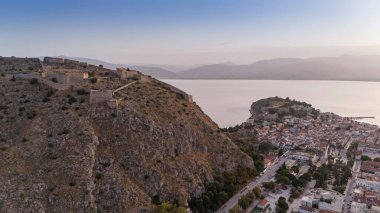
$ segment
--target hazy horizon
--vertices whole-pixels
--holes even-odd
[[[164,0],[160,1],[146,0],[108,0],[69,0],[59,4],[55,1],[41,0],[36,1],[18,0],[4,0],[0,9],[1,28],[0,35],[0,56],[21,56],[62,55],[94,58],[114,63],[151,64],[176,64],[180,65],[211,64],[229,62],[240,64],[251,63],[258,60],[285,57],[329,57],[347,54],[358,55],[380,55],[380,1],[372,0],[359,1],[351,0],[343,0],[331,1],[327,0],[313,1],[291,0],[250,1],[206,0],[184,1]]]
[[[266,57],[260,57],[251,61],[243,62],[239,63],[229,60],[217,62],[203,63],[180,64],[175,62],[171,63],[167,63],[135,62],[137,63],[131,62],[116,62],[116,63],[100,58],[92,58],[80,56],[56,55],[48,55],[48,57],[61,57],[65,58],[82,59],[80,58],[87,59],[101,61],[108,63],[117,65],[118,64],[122,65],[143,66],[150,67],[148,66],[155,67],[161,67],[163,68],[167,66],[167,69],[171,71],[178,72],[175,70],[171,70],[169,69],[171,66],[176,67],[183,67],[183,69],[194,67],[209,65],[223,64],[240,65],[248,65],[253,64],[257,62],[269,60],[284,59],[290,58],[299,59],[304,59],[329,58],[337,58],[346,56],[363,57],[380,56],[380,51],[379,53],[369,54],[335,54],[337,55],[331,54],[322,55],[302,56],[286,56],[272,57],[274,58],[269,57],[265,58]],[[25,57],[47,57],[45,56],[22,56]],[[18,57],[20,56],[15,56]]]

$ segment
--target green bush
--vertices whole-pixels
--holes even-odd
[[[286,213],[289,207],[287,203],[285,198],[284,197],[280,197],[277,202],[276,205],[276,213]]]
[[[69,96],[68,101],[68,102],[70,105],[78,101],[77,100],[74,96],[73,98],[73,96]]]
[[[34,78],[33,78],[29,81],[31,82],[29,83],[34,85],[39,84],[39,83],[38,79]]]
[[[26,115],[28,119],[32,119],[36,117],[37,113],[34,111],[28,111],[26,114]]]
[[[369,156],[363,155],[362,154],[361,161],[371,161],[372,160]]]
[[[97,79],[98,78],[94,77],[90,79],[90,83],[94,83],[93,84],[97,83]]]
[[[272,181],[268,182],[265,182],[262,184],[264,188],[271,190],[275,189],[275,185],[277,185]]]
[[[95,178],[99,180],[100,179],[102,178],[102,174],[98,172],[98,173],[95,174]]]
[[[248,168],[238,167],[234,173],[225,173],[214,176],[214,182],[210,184],[206,187],[206,191],[200,197],[196,198],[192,198],[189,205],[191,209],[195,212],[209,212],[217,210],[222,205],[239,190],[240,187],[244,185],[249,178],[253,177],[254,171]]]
[[[84,89],[79,89],[76,91],[78,95],[85,95],[90,93],[88,92]]]

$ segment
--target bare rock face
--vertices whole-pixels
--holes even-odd
[[[214,172],[233,171],[239,166],[253,168],[252,159],[237,148],[209,117],[205,115],[195,103],[189,103],[176,93],[154,81],[143,83],[137,82],[113,95],[121,101],[118,108],[111,108],[102,103],[89,104],[89,94],[77,93],[76,89],[56,91],[41,83],[33,84],[26,80],[10,80],[2,76],[0,80],[0,168],[0,212],[153,212],[152,197],[158,197],[163,201],[173,201],[179,197],[189,198],[201,194],[206,184],[213,181]]]

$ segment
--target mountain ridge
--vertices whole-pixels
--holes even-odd
[[[198,65],[193,68],[175,72],[162,67],[170,67],[169,65],[160,67],[137,65],[139,66],[130,65],[131,69],[141,70],[144,74],[163,79],[214,80],[238,80],[242,79],[249,80],[327,80],[350,81],[380,81],[380,56],[376,55],[363,56],[344,55],[336,57],[316,57],[304,59],[298,58],[280,58],[261,60],[249,64],[241,65],[236,65],[232,63],[226,63],[202,65]],[[122,66],[130,66],[127,64],[114,64],[98,60],[85,58],[66,57],[66,58],[77,59],[81,61],[88,62],[98,65],[102,64],[105,67],[113,69]]]

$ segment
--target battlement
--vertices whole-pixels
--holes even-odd
[[[140,78],[142,74],[141,72],[133,70],[129,70],[128,68],[121,67],[116,69],[117,73],[121,79],[134,78]]]
[[[63,64],[65,60],[62,58],[46,57],[45,57],[43,61],[44,64]]]
[[[43,64],[46,66],[51,66],[68,69],[80,69],[85,68],[89,65],[85,62],[82,62],[68,59],[52,57],[45,57],[43,61]]]

